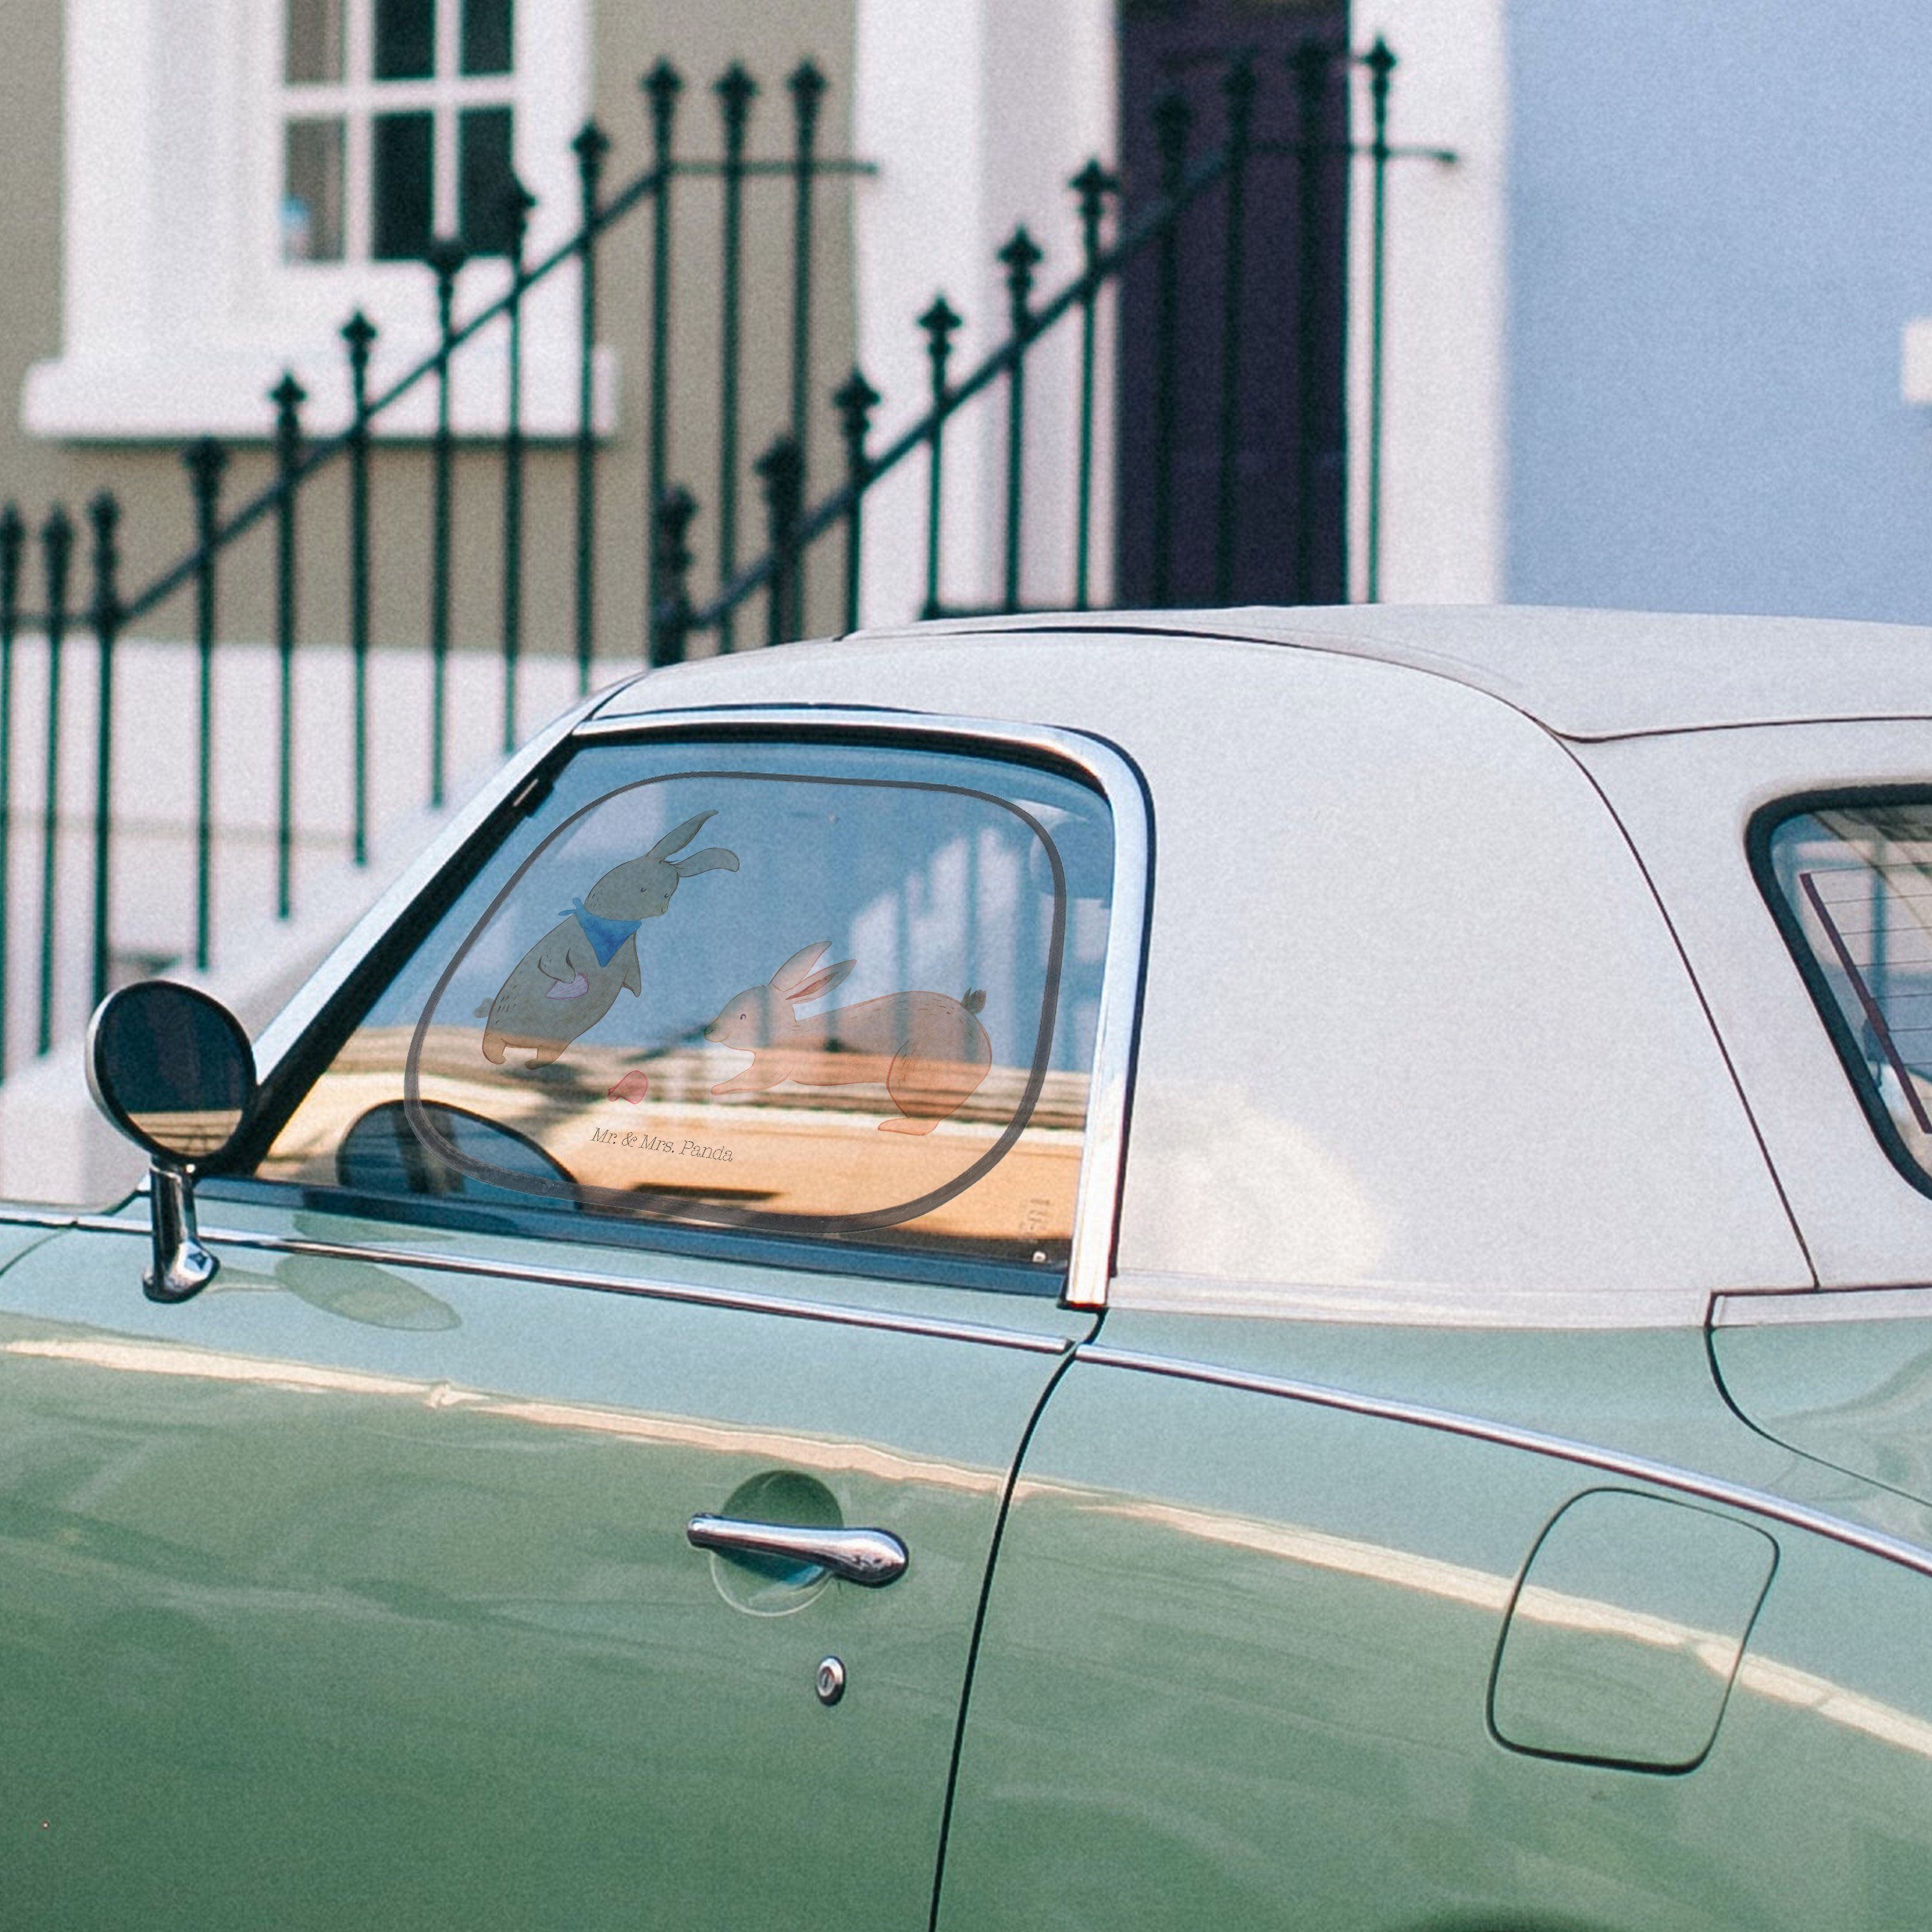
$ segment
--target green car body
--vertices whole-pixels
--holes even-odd
[[[214,1282],[178,1304],[144,1298],[148,1205],[0,1219],[0,1830],[8,1925],[1106,1928],[1492,1932],[1916,1927],[1932,1897],[1932,1199],[1882,1142],[1747,851],[1752,816],[1788,797],[1905,797],[1932,760],[1906,634],[1792,626],[1726,684],[1750,630],[1524,611],[1045,620],[794,650],[645,680],[535,746],[262,1040],[262,1133],[198,1192]],[[963,1193],[824,1244],[716,1178],[618,1227],[533,1112],[516,1117],[548,1167],[469,1166],[460,1200],[289,1180],[275,1165],[386,994],[448,958],[410,1048],[409,1105],[435,1003],[577,794],[512,809],[573,756],[696,741],[734,860],[680,888],[663,935],[772,894],[733,784],[875,739],[910,772],[930,748],[1019,769],[1084,758],[1111,817],[1111,898],[1076,825],[1037,806],[1067,907],[1054,1036],[1091,1063],[1040,1062],[1024,1100],[880,1100],[848,1163],[932,1161],[1013,1122]],[[694,1516],[896,1537],[904,1574],[872,1588],[817,1565],[694,1546]],[[1070,1208],[1022,1202],[1025,1242],[945,1245],[1005,1162],[1065,1179]],[[651,1119],[580,1051],[572,1121]],[[672,1005],[675,962],[644,928],[641,1010]],[[1006,981],[931,984],[997,1030]],[[649,1067],[662,1098],[704,1010]],[[976,906],[1008,875],[986,820]],[[525,1216],[516,1188],[584,1190]],[[728,971],[694,954],[692,1000]]]

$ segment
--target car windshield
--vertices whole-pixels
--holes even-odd
[[[1112,895],[1112,841],[1104,801],[1060,772],[917,746],[694,744],[658,739],[582,748],[374,997],[279,1129],[256,1170],[260,1178],[376,1195],[512,1194],[569,1214],[971,1255],[1037,1270],[1065,1269]]]

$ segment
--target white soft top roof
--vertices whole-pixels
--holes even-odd
[[[638,680],[604,700],[603,717],[692,715],[708,706],[853,705],[1078,728],[1123,748],[1145,781],[1158,857],[1113,1294],[1120,1305],[1525,1324],[1700,1321],[1713,1292],[1808,1287],[1812,1279],[1736,1088],[1648,882],[1600,793],[1542,718],[1610,734],[1760,718],[1777,679],[1738,680],[1729,703],[1691,710],[1696,686],[1670,622],[1546,614],[1370,610],[976,620],[694,662]],[[1820,660],[1855,660],[1858,631],[1817,624],[1760,660],[1817,686]],[[1880,632],[1896,692],[1914,640],[1927,669],[1922,710],[1932,712],[1932,634]],[[1701,750],[1707,741],[1648,736],[1592,750]]]
[[[1370,658],[1442,676],[1500,699],[1564,736],[1587,740],[1751,724],[1932,716],[1932,628],[1843,620],[1637,613],[1534,607],[1362,605],[972,618],[857,634],[848,643],[867,655],[938,638],[1009,638],[1016,633],[1154,635],[1264,644]],[[620,699],[611,710],[635,708]]]

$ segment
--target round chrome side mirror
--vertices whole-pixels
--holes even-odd
[[[191,1189],[195,1175],[220,1161],[237,1139],[256,1099],[256,1078],[251,1046],[238,1021],[211,997],[191,987],[153,980],[121,988],[102,1003],[91,1022],[86,1049],[86,1074],[94,1101],[111,1123],[150,1155],[154,1263],[142,1285],[151,1299],[170,1302],[185,1300],[208,1284],[219,1265],[197,1240]]]

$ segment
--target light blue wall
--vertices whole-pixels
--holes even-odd
[[[1900,326],[1932,310],[1932,0],[1506,0],[1510,66],[1509,596],[1523,601],[1932,620],[1932,412],[1899,400]]]

